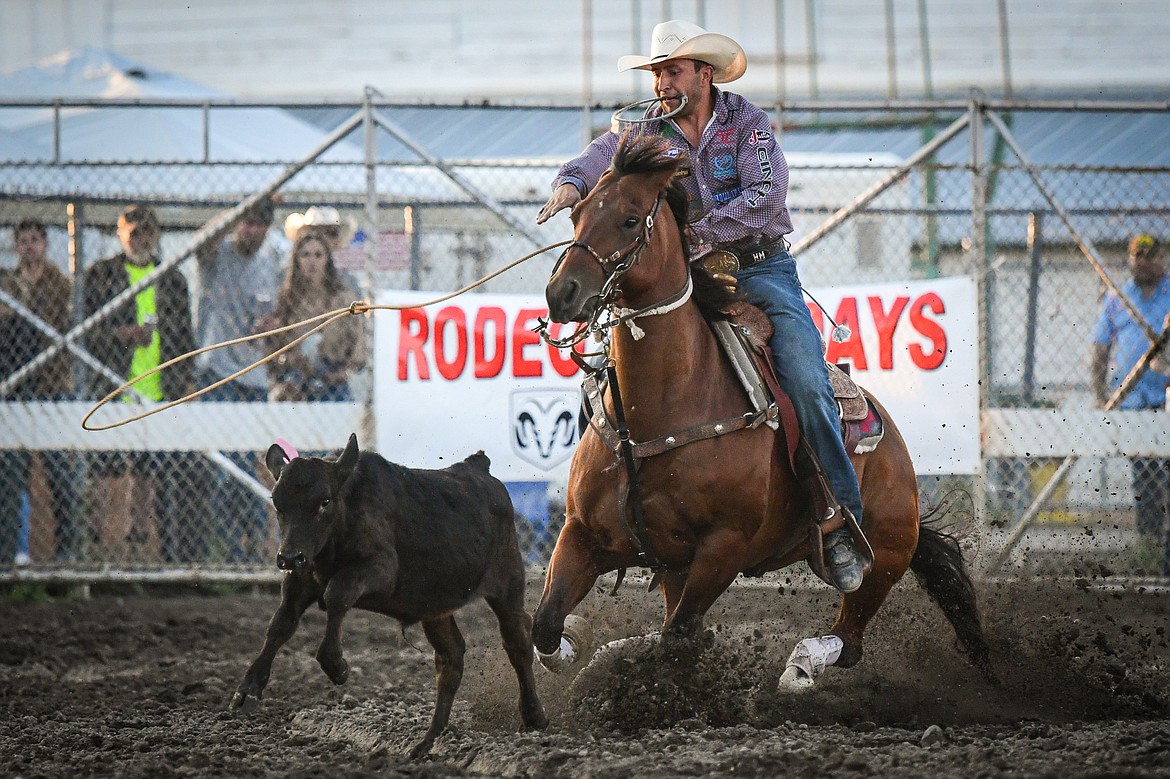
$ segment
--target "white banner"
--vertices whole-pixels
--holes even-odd
[[[548,345],[533,331],[539,317],[547,317],[547,306],[536,295],[466,294],[452,300],[422,309],[380,312],[375,317],[374,395],[378,451],[389,459],[411,467],[442,468],[482,448],[492,461],[492,473],[503,481],[561,481],[567,478],[569,461],[576,443],[580,377],[576,363]],[[403,305],[433,299],[437,294],[384,290],[376,296],[379,304]]]
[[[858,286],[843,286],[809,290],[838,324],[847,325],[853,333],[843,344],[831,341],[832,327],[813,303],[809,305],[815,321],[822,322],[828,349],[826,357],[831,362],[850,364],[852,377],[886,407],[905,440],[918,474],[973,474],[981,468],[979,415],[977,290],[973,280],[964,276],[930,280]]]
[[[547,307],[538,295],[469,294],[423,309],[377,313],[375,320],[374,394],[378,451],[393,461],[412,467],[444,467],[482,448],[492,460],[493,474],[505,481],[560,481],[567,478],[569,460],[576,442],[580,375],[575,364],[562,353],[544,344],[532,330],[539,317],[547,317]],[[848,324],[853,334],[844,344],[830,342],[829,359],[850,363],[854,377],[887,407],[906,440],[919,474],[975,473],[980,464],[976,337],[977,325],[975,284],[968,278],[950,278],[904,283],[810,290],[839,324]],[[430,300],[435,293],[383,291],[376,296],[379,304],[403,305]],[[810,303],[815,320],[824,321],[822,313]],[[832,325],[823,322],[827,340]]]

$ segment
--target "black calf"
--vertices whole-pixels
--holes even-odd
[[[352,434],[344,451],[335,462],[316,458],[289,458],[277,444],[267,450],[266,464],[277,481],[271,497],[279,515],[282,537],[276,565],[285,573],[281,602],[268,627],[263,647],[231,700],[231,708],[241,708],[250,697],[259,699],[268,681],[275,653],[292,636],[307,606],[320,601],[327,614],[325,635],[315,657],[332,682],[343,685],[349,673],[341,648],[341,624],[348,610],[355,607],[383,614],[407,624],[419,622],[436,653],[437,701],[431,727],[411,752],[412,758],[426,754],[446,725],[463,672],[464,642],[452,613],[475,597],[483,597],[497,616],[504,645],[520,684],[520,713],[525,727],[543,729],[548,721],[536,691],[532,668],[531,620],[524,608],[524,569],[516,538],[512,504],[503,484],[489,474],[489,459],[481,452],[443,470],[415,470],[396,465],[371,452],[358,452],[357,437]]]

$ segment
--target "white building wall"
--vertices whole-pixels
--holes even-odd
[[[583,0],[16,0],[0,0],[0,69],[18,68],[69,47],[99,46],[242,97],[320,96],[355,97],[369,84],[393,99],[416,101],[498,100],[577,101],[587,89],[595,100],[606,100],[644,94],[650,80],[643,74],[616,74],[615,61],[622,54],[648,51],[649,29],[665,14],[693,20],[738,39],[748,52],[749,71],[735,89],[766,101],[781,93],[790,98],[849,96],[882,98],[922,96],[927,78],[922,54],[919,0],[893,0],[896,80],[891,90],[886,36],[886,3],[881,0],[592,0],[593,64],[587,81],[583,72]],[[1009,62],[1015,91],[1072,91],[1086,96],[1117,89],[1165,92],[1170,74],[1170,5],[1164,0],[1008,0]],[[926,0],[931,79],[935,95],[965,94],[973,86],[1001,95],[1004,78],[997,1]],[[778,11],[784,34],[783,67],[776,42]]]

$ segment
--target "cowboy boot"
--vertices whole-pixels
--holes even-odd
[[[860,588],[864,575],[864,563],[858,552],[848,527],[842,527],[828,534],[824,540],[825,562],[834,585],[843,593],[851,593]]]

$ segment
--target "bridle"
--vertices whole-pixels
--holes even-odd
[[[637,318],[666,313],[680,307],[690,298],[693,288],[690,273],[683,288],[665,299],[640,309],[629,309],[616,306],[615,302],[621,294],[620,281],[638,261],[650,242],[658,213],[665,196],[664,190],[658,196],[643,222],[642,230],[630,243],[604,257],[587,242],[574,240],[567,245],[556,262],[550,274],[555,275],[573,247],[584,249],[608,275],[598,295],[598,304],[592,316],[567,337],[560,339],[552,338],[548,331],[548,321],[540,320],[537,331],[545,342],[557,348],[573,347],[591,334],[600,334],[605,330],[624,324],[628,325],[635,340],[639,339],[645,334],[634,322]],[[599,320],[603,313],[610,313],[610,318],[603,322]]]

